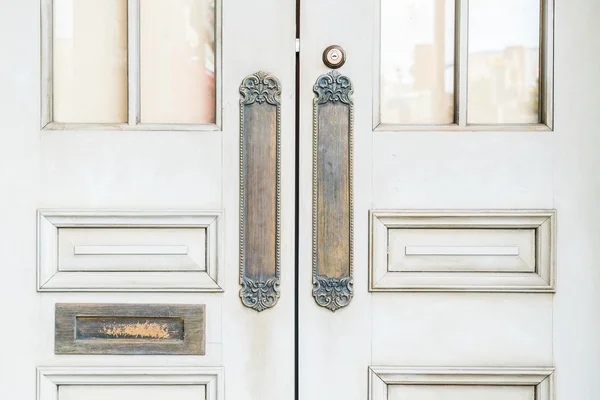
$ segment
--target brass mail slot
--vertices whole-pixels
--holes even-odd
[[[55,315],[55,354],[133,354],[158,355],[163,354],[178,355],[205,355],[205,305],[161,304],[56,304]]]

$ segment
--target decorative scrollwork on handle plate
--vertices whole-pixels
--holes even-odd
[[[277,302],[280,296],[279,289],[280,282],[279,279],[268,279],[265,281],[256,281],[246,278],[242,278],[242,287],[240,294],[243,304],[258,311],[262,311],[266,309],[274,306]]]
[[[353,279],[349,277],[341,278],[329,278],[321,276],[317,276],[313,282],[313,294],[316,302],[321,306],[333,311],[348,305],[353,297]]]

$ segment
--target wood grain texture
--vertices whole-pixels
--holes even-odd
[[[276,172],[277,167],[276,152],[276,106],[266,103],[260,104],[254,103],[246,106],[245,114],[244,151],[244,182],[245,192],[244,227],[245,267],[246,277],[259,281],[265,280],[275,275],[276,253]]]
[[[334,312],[340,308],[347,306],[353,297],[353,169],[353,86],[349,78],[335,71],[319,76],[313,88],[316,96],[313,102],[313,231],[313,296],[317,304]]]
[[[240,187],[240,283],[242,287],[239,294],[243,304],[260,312],[275,305],[279,298],[280,270],[280,210],[281,162],[280,149],[281,145],[280,118],[281,112],[280,103],[281,87],[276,77],[263,72],[258,72],[245,78],[240,87]]]
[[[205,355],[205,305],[165,304],[65,304],[57,303],[55,310],[55,354],[139,354],[151,355],[174,354]]]
[[[144,339],[151,340],[177,340],[182,341],[184,338],[184,320],[180,317],[76,317],[76,324],[75,340],[113,339],[126,340]]]
[[[318,123],[319,131],[318,140],[317,224],[317,261],[319,274],[330,277],[345,277],[350,276],[350,191],[349,168],[349,108],[345,105],[328,102],[319,107]]]

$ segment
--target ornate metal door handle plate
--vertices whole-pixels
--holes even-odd
[[[281,137],[280,127],[281,113],[281,87],[277,78],[264,72],[258,72],[244,78],[240,87],[240,228],[240,296],[243,304],[259,312],[274,306],[279,299],[280,271],[280,247]]]
[[[318,77],[313,89],[316,95],[313,101],[313,212],[312,231],[313,295],[317,304],[333,311],[348,305],[353,297],[353,196],[352,192],[353,176],[353,85],[348,77],[333,71]]]

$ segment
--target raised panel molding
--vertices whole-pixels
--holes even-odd
[[[476,386],[485,387],[512,386],[531,387],[532,400],[554,400],[553,376],[554,368],[459,368],[455,367],[441,368],[431,368],[427,367],[415,368],[380,366],[370,366],[368,377],[369,380],[368,400],[388,400],[389,387],[393,385],[445,386]]]
[[[433,292],[456,291],[496,292],[555,292],[555,236],[556,215],[554,210],[466,211],[434,211],[372,210],[369,219],[369,290],[373,292],[382,291],[424,291]]]
[[[203,385],[206,389],[206,400],[224,400],[223,368],[217,367],[180,367],[158,368],[150,367],[146,368],[132,367],[39,367],[37,371],[37,400],[61,400],[58,396],[58,388],[62,385],[85,385],[89,386],[120,385],[128,386],[133,385]]]
[[[37,291],[67,292],[72,291],[133,291],[222,292],[223,274],[221,270],[223,265],[223,211],[134,211],[80,210],[37,210]],[[202,265],[195,269],[138,268],[134,270],[130,267],[120,270],[113,268],[86,270],[71,267],[60,269],[60,256],[59,235],[61,228],[72,232],[92,228],[109,228],[113,230],[138,228],[146,231],[151,228],[166,228],[183,231],[195,228],[204,229],[205,242],[198,247],[204,249],[205,255],[199,260]],[[103,258],[114,256],[123,257],[123,253],[139,256],[141,252],[144,257],[180,257],[188,246],[173,246],[173,243],[165,243],[165,246],[123,246],[116,249],[115,243],[104,243],[111,246],[91,246],[94,248],[73,248],[71,258],[82,251],[81,257],[99,257]]]

